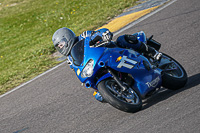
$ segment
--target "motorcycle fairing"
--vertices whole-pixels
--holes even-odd
[[[77,66],[73,64],[69,67],[73,68],[77,76],[82,83],[88,83],[90,88],[90,86],[96,89],[97,89],[96,82],[94,82],[96,72],[102,67],[99,63],[99,62],[103,62],[103,65],[104,63],[106,67],[109,67],[117,71],[131,74],[135,81],[134,87],[139,91],[142,97],[145,97],[146,94],[152,90],[157,89],[155,88],[160,88],[161,84],[161,75],[159,70],[155,70],[151,68],[151,64],[149,63],[148,59],[137,52],[129,49],[117,48],[96,47],[90,47],[89,44],[90,38],[86,37],[84,41],[84,59],[80,66]],[[90,59],[94,60],[93,73],[94,74],[90,77],[83,78],[81,77],[81,73],[87,63]],[[97,81],[97,83],[101,81],[106,78],[111,77],[110,73],[105,75]],[[125,62],[122,62],[122,60],[116,60],[121,56],[123,60]],[[129,68],[125,65],[127,64],[133,67]],[[144,64],[148,65],[150,69],[147,69],[147,68]],[[119,66],[120,62],[123,65]]]
[[[109,49],[109,53],[111,53],[113,54],[108,57],[101,57],[105,59],[109,59],[107,62],[106,66],[107,66],[115,70],[120,72],[127,73],[131,74],[135,81],[134,87],[139,91],[142,97],[146,97],[145,96],[148,92],[157,88],[160,88],[161,84],[161,71],[154,69],[151,68],[151,64],[149,63],[148,59],[137,52],[129,49],[113,48],[115,49]],[[124,60],[117,61],[118,57],[126,57],[124,62]],[[121,62],[122,64],[122,61],[125,65],[122,65],[122,67],[118,67]],[[147,69],[146,65],[144,63],[148,64],[150,68],[151,69]],[[127,64],[134,67],[131,68],[126,66],[126,63]],[[129,61],[133,60],[132,61],[132,62]],[[132,64],[133,63],[135,64]]]
[[[77,67],[74,63],[69,67],[73,68],[77,76],[82,83],[87,83],[85,82],[90,81],[90,83],[93,83],[94,76],[97,71],[101,66],[98,65],[99,58],[101,58],[107,50],[107,48],[105,47],[90,47],[89,44],[90,38],[88,37],[86,37],[84,41],[84,55],[83,55],[84,57],[82,63],[78,66]],[[84,78],[81,77],[81,73],[84,68],[90,59],[92,59],[94,62],[94,67],[93,65],[94,72],[92,76],[93,77],[88,77]],[[71,56],[70,55],[69,58],[72,62],[73,60]],[[92,87],[95,87],[93,84]]]

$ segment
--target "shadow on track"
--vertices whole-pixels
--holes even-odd
[[[200,84],[200,73],[196,74],[192,76],[188,77],[188,81],[185,87],[178,90],[170,90],[163,88],[161,88],[161,89],[158,93],[153,96],[149,98],[145,101],[143,102],[143,106],[142,110],[144,110],[152,106],[153,105],[165,100],[172,96],[177,94],[181,92],[196,86]]]

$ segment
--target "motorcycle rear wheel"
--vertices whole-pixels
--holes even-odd
[[[114,107],[122,111],[129,112],[135,112],[139,111],[142,107],[142,101],[140,95],[132,88],[127,89],[127,91],[123,92],[119,85],[117,84],[115,80],[110,78],[102,81],[98,84],[98,89],[100,93],[105,100],[107,102]]]
[[[164,58],[169,60],[173,63],[166,65],[166,66],[161,69],[163,69],[162,78],[162,86],[168,89],[175,90],[179,89],[183,87],[184,87],[187,82],[187,74],[185,70],[180,63],[179,64],[176,60],[169,56],[165,54],[164,53],[162,58]]]

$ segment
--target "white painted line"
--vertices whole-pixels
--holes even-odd
[[[149,17],[150,17],[156,13],[162,10],[176,1],[178,0],[172,0],[172,1],[162,7],[161,7],[158,9],[139,19],[135,21],[129,25],[116,32],[114,35],[115,36],[124,31],[135,25],[148,18]],[[0,95],[0,99],[1,98],[17,90],[33,81],[50,72],[62,65],[66,63],[66,61],[64,61],[64,62],[54,67],[39,75],[32,79],[27,82],[24,83],[19,86],[18,86],[15,88],[2,95]]]
[[[131,23],[127,26],[126,26],[118,31],[114,33],[114,37],[115,36],[124,31],[130,28],[144,20],[150,17],[160,11],[172,4],[178,0],[173,0],[171,1],[165,5],[148,14],[143,17],[142,17],[135,21]]]

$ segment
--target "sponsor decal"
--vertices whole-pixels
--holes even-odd
[[[158,84],[160,80],[160,79],[159,75],[158,77],[151,81],[152,82],[147,82],[146,84],[149,88],[152,87],[156,87]]]

